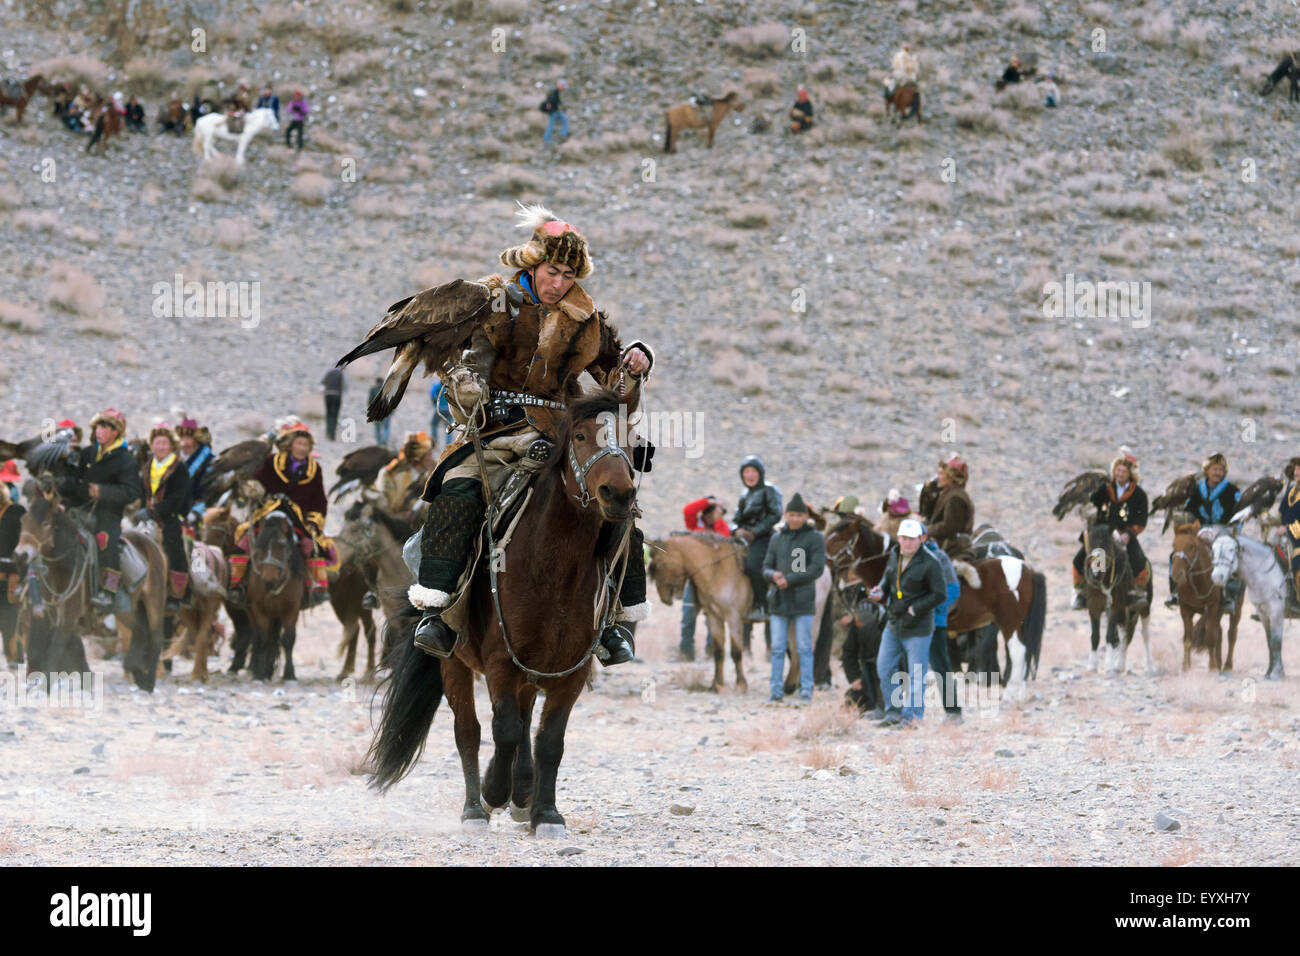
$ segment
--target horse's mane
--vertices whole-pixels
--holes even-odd
[[[567,452],[577,423],[591,419],[603,414],[617,415],[620,408],[626,404],[626,399],[614,391],[604,388],[588,392],[572,400],[567,407],[567,415],[563,418],[558,441],[552,449],[547,462],[549,469],[558,469],[567,459]]]
[[[281,517],[288,530],[291,547],[289,548],[291,569],[294,574],[306,574],[307,570],[306,560],[302,553],[302,549],[298,545],[293,519],[282,511],[275,511],[267,515],[267,519],[277,516]],[[263,524],[256,534],[253,543],[253,551],[258,553],[269,535],[273,533],[273,525],[279,522],[273,522],[263,519]]]
[[[399,517],[392,515],[380,508],[376,507],[371,509],[373,517],[380,522],[397,542],[403,543],[414,533],[414,529]]]

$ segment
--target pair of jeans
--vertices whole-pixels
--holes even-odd
[[[805,699],[811,699],[814,689],[812,631],[814,615],[810,614],[791,617],[771,616],[771,647],[770,651],[771,665],[770,692],[773,698],[783,697],[784,677],[784,667],[788,643],[789,623],[795,624],[796,645],[800,666],[800,696]]]
[[[694,637],[697,618],[700,612],[700,608],[697,602],[697,597],[693,582],[688,579],[683,589],[681,632],[679,649],[683,657],[694,659]],[[706,626],[709,638],[712,639],[712,633],[706,619]]]
[[[877,658],[877,669],[886,715],[900,716],[904,722],[922,719],[924,710],[924,686],[933,635],[905,638],[899,638],[892,623],[885,628]],[[898,663],[902,657],[906,657],[906,672],[897,672]],[[895,687],[895,675],[901,676],[900,686]],[[901,699],[895,698],[896,690]]]
[[[386,419],[374,423],[376,443],[384,446],[388,443],[391,425],[390,419]]]
[[[566,140],[569,135],[567,118],[563,111],[558,110],[550,114],[546,130],[544,134],[544,142],[549,143],[552,141],[552,135],[558,120],[560,128],[560,136]]]

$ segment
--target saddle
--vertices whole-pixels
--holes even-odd
[[[699,109],[707,108],[711,107],[714,101],[711,96],[704,94],[695,94],[690,97],[689,102],[694,108]]]
[[[233,135],[237,135],[243,132],[244,128],[244,115],[242,111],[232,111],[226,115],[226,123],[227,131]]]
[[[6,97],[12,99],[21,99],[24,94],[22,85],[17,79],[9,79],[4,82],[3,91]]]

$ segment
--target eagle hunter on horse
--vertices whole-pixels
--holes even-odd
[[[1235,484],[1226,480],[1228,465],[1226,457],[1217,451],[1202,463],[1202,475],[1193,485],[1187,498],[1179,508],[1199,521],[1204,533],[1208,530],[1211,541],[1221,532],[1228,530],[1230,519],[1237,511],[1240,491]],[[1232,614],[1244,587],[1244,580],[1237,574],[1230,577],[1225,586],[1221,609],[1223,613]],[[1179,605],[1177,590],[1173,583],[1171,555],[1169,597],[1164,604],[1173,609]]]
[[[1146,493],[1139,485],[1138,461],[1132,454],[1124,451],[1112,461],[1109,480],[1092,494],[1090,502],[1097,510],[1097,523],[1109,527],[1119,542],[1125,546],[1130,568],[1134,569],[1133,574],[1133,602],[1145,601],[1145,588],[1151,572],[1150,565],[1137,539],[1148,522],[1149,505]],[[1071,610],[1085,609],[1087,605],[1083,591],[1084,575],[1085,547],[1082,543],[1073,560],[1073,581],[1075,592]]]
[[[266,516],[277,510],[283,511],[291,520],[311,573],[311,587],[304,593],[304,606],[316,606],[328,598],[327,571],[339,562],[332,543],[323,533],[328,503],[320,464],[310,456],[315,440],[306,425],[300,422],[291,422],[282,426],[276,440],[277,449],[266,457],[253,474],[253,479],[265,490],[266,496],[245,522],[236,528],[234,553],[230,557],[230,586],[227,599],[232,606],[244,607],[247,583],[244,579],[247,568],[251,529]]]
[[[519,226],[530,229],[529,241],[501,252],[499,261],[515,270],[510,280],[496,274],[474,281],[458,279],[395,303],[363,343],[338,362],[341,367],[361,356],[396,347],[384,384],[368,406],[369,421],[383,420],[398,404],[419,361],[446,383],[454,419],[467,426],[459,440],[449,446],[426,483],[422,498],[429,503],[423,528],[417,583],[409,588],[410,603],[424,612],[413,639],[422,651],[445,660],[452,655],[459,635],[440,615],[449,605],[479,537],[487,509],[484,485],[538,449],[555,443],[567,402],[583,394],[577,379],[584,371],[623,398],[628,415],[638,408],[641,382],[654,361],[648,347],[639,341],[623,347],[614,328],[577,281],[590,275],[593,268],[585,236],[543,207],[521,205]],[[620,625],[648,618],[642,533],[632,528],[615,621],[602,630],[595,656],[606,666],[633,660],[631,632]],[[647,471],[652,447],[637,449],[637,467]],[[480,435],[477,446],[465,435],[476,427]]]

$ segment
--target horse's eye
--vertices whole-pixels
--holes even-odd
[[[576,440],[581,441],[586,441],[587,439],[585,433],[579,432],[575,434]]]

